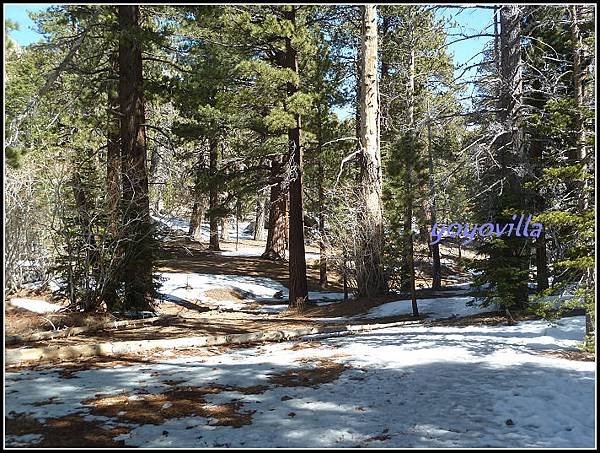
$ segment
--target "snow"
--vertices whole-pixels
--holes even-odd
[[[261,256],[264,251],[264,248],[250,247],[241,247],[236,250],[225,250],[220,252],[220,255],[225,256],[253,257]]]
[[[284,311],[288,308],[287,300],[289,296],[287,288],[280,283],[269,278],[237,275],[222,275],[191,273],[160,273],[162,283],[159,291],[166,302],[178,303],[184,301],[196,301],[205,302],[218,308],[232,310],[249,310],[248,303],[257,302],[262,304],[262,308],[251,310],[260,313],[272,313]],[[325,305],[343,300],[343,293],[309,291],[309,299],[316,301],[320,305]],[[235,298],[227,300],[213,299],[207,292],[211,290],[224,288],[235,291],[243,299]]]
[[[43,300],[26,298],[13,298],[8,300],[8,303],[16,307],[20,308],[37,313],[43,314],[44,313],[56,312],[62,310],[64,307],[60,305],[49,303]]]
[[[447,318],[454,316],[466,316],[486,312],[493,311],[496,307],[489,307],[485,308],[466,305],[474,301],[474,297],[439,297],[441,298],[421,299],[417,299],[417,304],[420,314],[427,314],[430,318],[435,319]],[[379,318],[412,314],[412,304],[411,300],[401,300],[383,304],[369,310],[366,314],[358,317],[369,319]]]
[[[162,215],[151,215],[151,218],[157,222],[161,223],[165,227],[172,230],[172,231],[188,233],[190,224],[188,220],[185,220],[174,216]]]
[[[97,394],[116,394],[127,391],[131,396],[162,392],[170,388],[163,380],[184,380],[179,386],[200,386],[215,383],[234,386],[268,385],[268,390],[261,394],[245,394],[232,390],[205,396],[209,405],[236,401],[242,403],[241,412],[253,411],[251,424],[238,427],[216,426],[214,420],[198,416],[172,418],[159,425],[134,425],[131,432],[120,436],[128,446],[155,447],[416,447],[423,448],[522,447],[526,448],[595,447],[595,363],[571,360],[535,353],[541,350],[571,350],[584,338],[585,317],[571,317],[551,326],[546,321],[531,321],[512,326],[431,327],[420,326],[398,327],[323,339],[308,348],[291,350],[295,342],[272,343],[248,348],[237,348],[212,356],[163,358],[156,363],[138,363],[73,372],[73,379],[61,379],[57,368],[15,371],[6,373],[6,412],[28,413],[39,420],[87,410],[80,402]],[[336,381],[310,387],[278,386],[268,381],[269,374],[313,366],[323,357],[347,366]],[[25,437],[6,436],[7,447],[27,443]],[[57,395],[59,400],[52,404],[35,404]],[[87,415],[87,419],[108,423],[107,418]]]

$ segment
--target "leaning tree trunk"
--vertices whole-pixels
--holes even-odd
[[[382,174],[379,135],[380,135],[377,54],[378,49],[377,36],[377,14],[375,5],[365,5],[363,9],[363,34],[360,55],[360,126],[359,143],[361,148],[359,185],[361,198],[358,218],[361,234],[357,239],[356,264],[358,291],[360,296],[372,296],[382,294],[388,290],[383,271],[382,260],[383,229],[382,188]]]
[[[141,30],[139,25],[140,15],[138,6],[118,6],[120,31],[119,46],[119,96],[121,112],[121,141],[123,198],[124,206],[124,229],[128,244],[124,258],[125,309],[150,309],[154,294],[152,273],[153,267],[153,249],[152,226],[150,221],[148,187],[148,180],[146,166],[146,144],[142,62],[142,53],[140,39]]]
[[[262,254],[262,258],[273,260],[285,260],[286,238],[285,226],[286,204],[286,196],[282,190],[281,181],[283,164],[281,156],[276,156],[271,159],[271,173],[270,178],[271,184],[269,206],[268,229],[267,239],[264,253]]]
[[[308,299],[308,291],[304,237],[303,194],[302,176],[303,168],[303,151],[301,147],[300,133],[301,129],[300,115],[295,113],[295,127],[288,129],[289,163],[292,167],[289,189],[289,233],[288,237],[289,245],[289,308],[303,309]],[[286,67],[298,75],[298,61],[297,50],[293,47],[291,37],[285,37]],[[299,88],[295,82],[287,82],[287,89],[288,98],[298,92]],[[296,7],[292,6],[285,16],[291,23],[295,25],[295,17]]]

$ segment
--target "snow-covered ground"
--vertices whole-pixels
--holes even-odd
[[[204,302],[222,309],[241,310],[248,310],[248,304],[252,302],[262,303],[262,308],[253,310],[259,312],[270,313],[283,311],[288,308],[287,300],[289,293],[286,287],[274,280],[264,277],[233,275],[223,275],[188,273],[166,273],[161,273],[162,284],[159,291],[165,301],[175,303],[182,301],[197,301]],[[323,305],[343,300],[344,293],[323,292],[309,291],[309,299]],[[234,290],[239,297],[224,300],[222,294],[215,298],[211,297],[210,291],[218,289],[225,289]]]
[[[7,301],[10,305],[40,314],[60,311],[65,308],[60,305],[50,303],[43,300],[38,299],[22,298],[12,298]]]
[[[474,297],[458,297],[445,297],[426,299],[417,299],[417,304],[420,314],[425,314],[434,319],[448,318],[454,316],[467,316],[497,310],[495,306],[485,308],[470,304],[474,301]],[[412,304],[410,300],[401,300],[383,304],[369,310],[367,314],[358,317],[370,319],[412,314]]]
[[[535,353],[541,350],[571,350],[583,337],[586,322],[583,317],[564,318],[554,327],[543,321],[523,322],[515,326],[445,327],[398,327],[320,340],[308,348],[290,348],[295,342],[283,342],[233,350],[213,356],[175,357],[170,353],[156,363],[142,363],[73,372],[71,379],[61,379],[58,369],[24,370],[6,373],[6,414],[24,413],[41,420],[79,412],[88,420],[96,420],[108,426],[128,423],[131,431],[118,437],[131,446],[156,447],[456,447],[595,447],[595,363],[569,360]],[[240,427],[220,426],[209,416],[186,414],[180,418],[171,417],[156,424],[142,424],[92,415],[82,401],[98,394],[117,395],[126,392],[132,400],[166,392],[175,384],[179,389],[215,385],[245,387],[264,384],[266,391],[242,392],[233,388],[206,395],[197,405],[238,403],[238,411],[250,415],[249,423]],[[318,372],[320,358],[346,366],[337,379],[308,386],[293,386],[288,382],[269,380],[271,374],[310,368]],[[36,435],[20,437],[7,435],[5,445],[35,444]],[[119,413],[127,417],[128,406],[123,404]]]
[[[164,227],[178,233],[188,233],[190,225],[189,220],[169,215],[155,215],[157,214],[151,216],[153,220],[159,223]],[[253,239],[253,234],[249,233],[248,227],[251,222],[247,221],[240,221],[238,226],[239,228],[239,239]],[[210,233],[208,222],[203,222],[201,226],[201,234],[202,240],[208,240]],[[236,239],[236,226],[235,222],[230,221],[228,230],[230,239]],[[219,225],[219,235],[221,232],[221,228]]]

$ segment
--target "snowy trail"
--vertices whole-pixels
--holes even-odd
[[[195,447],[218,446],[247,447],[333,447],[337,446],[414,447],[593,447],[595,363],[569,360],[535,353],[536,350],[571,350],[583,337],[585,322],[583,317],[564,318],[554,327],[543,321],[530,321],[511,326],[392,328],[350,336],[325,339],[312,343],[287,342],[233,350],[213,356],[166,358],[158,363],[146,363],[73,372],[71,379],[60,379],[59,369],[11,372],[6,374],[6,413],[27,413],[36,418],[50,418],[80,412],[89,420],[97,420],[109,426],[122,423],[132,430],[117,438],[132,446],[157,447]],[[128,406],[119,406],[125,421],[92,415],[82,401],[100,394],[117,395],[126,392],[132,401],[173,389],[173,381],[178,388],[231,386],[204,396],[197,408],[237,407],[249,423],[238,426],[219,426],[219,418],[189,414],[166,418],[157,424],[142,424],[128,419]],[[314,377],[328,376],[332,365],[340,367],[339,375],[303,386],[273,378],[294,370],[298,373],[313,371]],[[35,443],[37,437],[7,436],[7,445]],[[163,406],[156,412],[166,411],[174,401]],[[38,404],[56,396],[51,404]],[[265,386],[260,390],[251,390],[251,386]]]

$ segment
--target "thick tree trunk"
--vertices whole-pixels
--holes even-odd
[[[358,248],[355,254],[358,291],[360,296],[371,296],[383,294],[388,290],[383,271],[382,260],[383,229],[382,190],[382,174],[380,150],[380,130],[377,55],[378,48],[377,37],[377,14],[375,5],[365,5],[363,9],[363,36],[360,54],[361,69],[360,98],[360,128],[359,141],[361,149],[361,162],[359,186],[361,193],[361,198],[358,222],[361,233],[358,239]]]
[[[254,234],[253,238],[257,241],[261,241],[265,239],[264,235],[265,213],[265,197],[263,191],[259,191],[256,202],[256,210],[255,223]]]
[[[211,139],[209,143],[209,172],[211,180],[209,191],[209,221],[210,227],[209,250],[216,251],[220,250],[219,239],[219,233],[218,229],[219,219],[216,214],[216,210],[218,206],[218,191],[216,185],[215,176],[218,169],[218,143],[216,139]]]
[[[521,51],[521,7],[516,5],[503,5],[500,9],[500,76],[499,119],[505,132],[496,142],[496,151],[501,168],[501,174],[506,180],[503,197],[496,213],[497,223],[509,223],[510,219],[501,213],[507,209],[516,209],[521,211],[527,208],[526,194],[522,190],[523,177],[514,171],[515,166],[525,168],[526,158],[524,151],[523,129],[520,121],[521,113],[523,89]],[[514,306],[518,309],[525,307],[528,301],[527,272],[529,265],[529,247],[524,247],[520,238],[507,238],[504,242],[508,245],[499,252],[497,257],[491,255],[490,260],[500,259],[499,266],[512,265],[522,277],[517,278],[509,293],[500,297],[512,300]]]
[[[303,170],[303,153],[300,136],[301,126],[300,115],[294,114],[296,127],[288,129],[289,164],[293,165],[292,178],[289,187],[289,300],[289,308],[303,309],[308,299],[308,291],[304,237],[303,192],[302,174]],[[285,37],[286,66],[298,75],[298,58],[296,49],[292,45],[291,38]],[[287,82],[287,89],[288,98],[294,95],[299,89],[298,84]],[[291,6],[290,10],[286,12],[286,18],[295,24],[295,18],[296,6]]]
[[[121,111],[121,143],[123,196],[124,206],[124,221],[126,236],[130,240],[124,259],[125,309],[149,309],[154,296],[152,273],[153,265],[152,225],[150,221],[147,172],[146,165],[146,145],[141,43],[140,43],[139,6],[118,6],[120,33],[119,44],[119,95]]]
[[[286,213],[286,197],[281,188],[281,183],[283,160],[282,156],[274,156],[271,161],[271,182],[269,206],[268,229],[267,239],[265,249],[262,258],[273,260],[285,260],[286,238],[286,231],[285,217]]]

